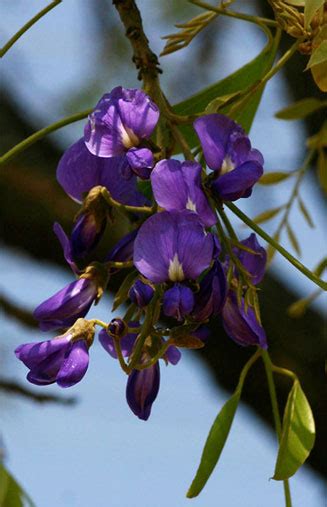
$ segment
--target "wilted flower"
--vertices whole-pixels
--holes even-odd
[[[262,166],[264,161],[261,153],[257,150],[251,148],[250,140],[241,127],[231,119],[221,114],[209,114],[195,120],[194,127],[201,142],[205,159],[208,167],[216,172],[216,178],[212,183],[212,189],[222,200],[233,201],[243,197],[248,197],[251,195],[253,186],[261,176],[263,172]]]
[[[93,341],[94,333],[94,324],[79,318],[73,327],[66,332],[65,334],[49,340],[38,343],[21,344],[15,351],[16,356],[30,369],[27,378],[31,383],[39,385],[47,385],[55,382],[61,387],[69,387],[80,381],[86,373],[89,362],[89,356],[88,351]]]
[[[222,312],[222,319],[224,328],[226,332],[234,341],[243,346],[254,345],[258,345],[262,348],[267,349],[267,344],[266,335],[264,329],[258,321],[255,312],[250,306],[246,310],[244,300],[241,301],[241,306],[238,305],[237,299],[234,292],[230,291]]]
[[[151,180],[152,188],[155,199],[159,205],[167,211],[188,209],[198,214],[205,226],[211,226],[215,224],[217,220],[216,215],[211,208],[201,185],[201,173],[202,169],[200,164],[190,161],[180,162],[176,160],[162,160],[156,164],[151,174]]]

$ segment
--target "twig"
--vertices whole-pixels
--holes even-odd
[[[5,379],[0,379],[0,390],[2,390],[9,394],[19,395],[41,404],[50,402],[53,403],[58,403],[67,405],[71,405],[76,403],[77,399],[72,397],[64,398],[59,396],[47,394],[40,394],[29,390],[23,386],[19,384],[14,381]]]

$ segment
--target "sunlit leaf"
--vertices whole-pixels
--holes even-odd
[[[130,289],[134,281],[138,275],[138,271],[134,270],[132,272],[128,274],[119,288],[116,294],[114,299],[112,311],[115,311],[121,304],[125,302],[128,296],[129,289]]]
[[[0,507],[21,507],[29,505],[31,507],[36,507],[32,501],[13,477],[4,466],[0,462]]]
[[[291,176],[292,176],[292,173],[278,172],[269,172],[269,173],[262,174],[264,175],[259,179],[258,183],[262,185],[271,185],[276,184],[287,179]]]
[[[304,203],[300,197],[298,197],[298,201],[299,207],[301,212],[308,224],[311,228],[314,228],[315,226],[312,219],[310,214],[307,208]]]
[[[298,241],[294,232],[289,224],[287,222],[286,226],[287,234],[290,242],[292,246],[296,252],[298,256],[301,256],[301,249]]]
[[[284,206],[280,206],[280,207],[273,208],[265,211],[259,214],[253,218],[253,222],[257,223],[255,224],[260,224],[268,221],[277,216],[280,211],[284,208]]]
[[[198,495],[204,487],[216,465],[223,449],[230,431],[240,398],[244,382],[248,371],[258,356],[256,352],[244,366],[240,375],[239,382],[235,391],[231,398],[226,402],[217,416],[211,428],[204,447],[198,469],[187,494],[187,498],[192,498]]]
[[[284,480],[294,475],[299,468],[305,461],[309,455],[315,440],[315,425],[311,409],[298,381],[296,379],[289,394],[284,414],[282,433],[273,479],[278,480]]]
[[[304,118],[310,114],[320,109],[327,107],[327,101],[322,101],[318,99],[311,97],[310,98],[306,98],[298,101],[277,112],[275,115],[277,118],[287,120],[299,119]]]
[[[321,43],[312,53],[306,68],[307,69],[311,68],[315,66],[323,63],[326,62],[327,58],[327,40],[325,40],[321,42]]]
[[[304,13],[304,20],[305,28],[309,28],[308,27],[318,9],[323,5],[325,0],[305,0]]]
[[[198,495],[205,485],[216,465],[218,461],[227,439],[236,411],[240,398],[241,391],[236,391],[232,397],[225,403],[214,422],[210,430],[202,455],[199,467],[195,477],[187,494],[187,498],[192,498]]]
[[[254,59],[230,75],[218,82],[208,87],[180,103],[174,106],[174,112],[180,115],[189,115],[204,112],[209,103],[218,98],[244,90],[262,78],[271,67],[275,57],[277,48],[271,37],[261,53]],[[246,131],[249,131],[262,95],[263,89],[254,93],[244,106],[238,120]],[[197,145],[199,142],[192,126],[182,126],[181,131],[186,138],[191,148]],[[223,113],[228,115],[228,107],[227,110]]]

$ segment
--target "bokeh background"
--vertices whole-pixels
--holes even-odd
[[[2,318],[0,350],[0,445],[2,458],[39,507],[73,507],[186,506],[192,502],[195,506],[254,507],[283,505],[283,485],[271,480],[276,454],[276,440],[271,427],[270,407],[260,365],[254,368],[245,391],[245,403],[240,406],[229,439],[217,468],[199,498],[187,501],[185,494],[197,466],[206,436],[214,418],[236,383],[237,375],[249,354],[226,338],[216,323],[206,350],[183,353],[183,359],[177,367],[163,367],[161,389],[148,422],[139,421],[129,410],[124,398],[126,379],[116,363],[95,343],[87,376],[80,384],[63,393],[57,386],[39,389],[24,383],[25,369],[14,357],[13,350],[18,344],[43,338],[28,314],[37,304],[71,281],[71,275],[63,263],[62,254],[50,227],[54,220],[60,221],[68,231],[77,208],[64,194],[55,180],[55,169],[62,151],[82,135],[83,122],[78,122],[36,144],[1,170],[2,247],[0,252],[1,264]],[[108,0],[70,0],[59,5],[22,37],[3,59],[2,79],[1,152],[5,151],[34,131],[62,117],[93,106],[103,93],[120,84],[126,87],[140,86],[131,59],[131,52],[115,9]],[[264,321],[275,362],[296,370],[313,407],[320,436],[309,465],[304,466],[291,482],[295,507],[320,507],[324,501],[323,477],[326,473],[323,449],[326,442],[323,359],[324,343],[323,317],[326,301],[320,296],[303,318],[294,321],[287,317],[286,308],[293,301],[310,293],[315,287],[281,257],[276,256],[262,293]],[[265,43],[264,36],[255,27],[239,21],[219,18],[194,40],[189,47],[162,59],[162,85],[172,103],[176,103],[235,70],[257,55]],[[305,138],[319,129],[321,118],[316,114],[306,122],[284,122],[274,118],[274,113],[296,99],[317,94],[310,76],[302,73],[307,62],[298,56],[289,71],[273,79],[267,86],[251,132],[252,144],[264,153],[267,170],[293,170],[299,166],[305,155]],[[320,261],[326,248],[324,237],[325,207],[314,169],[306,177],[301,195],[308,205],[316,226],[311,230],[296,209],[290,219],[302,248],[302,262],[312,268]],[[200,11],[185,1],[165,1],[139,0],[139,5],[152,49],[159,54],[165,44],[160,37],[174,31],[173,23],[187,20]],[[47,3],[39,0],[1,0],[1,45]],[[253,198],[240,206],[251,216],[285,202],[292,189],[288,181],[275,187],[256,187]],[[109,294],[90,315],[110,321],[111,298]],[[264,2],[237,1],[234,7],[244,11],[262,12]],[[121,219],[118,230],[110,231],[103,248],[123,233],[128,225]],[[279,392],[282,402],[290,386],[279,378]],[[59,400],[41,401],[40,395],[60,396]],[[235,222],[241,237],[246,237],[249,231]],[[272,234],[277,223],[273,221],[264,226]],[[287,237],[282,237],[283,244],[291,250]]]

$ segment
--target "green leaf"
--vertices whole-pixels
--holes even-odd
[[[187,494],[187,498],[192,498],[198,495],[205,485],[216,465],[226,442],[240,398],[241,391],[236,390],[233,396],[226,402],[216,418],[210,430],[202,455],[199,467],[195,477]]]
[[[220,97],[233,94],[245,90],[250,86],[262,78],[271,67],[275,58],[278,44],[274,43],[271,37],[261,53],[255,58],[232,74],[192,96],[180,103],[175,105],[173,109],[176,114],[183,115],[189,115],[204,112],[209,103]],[[262,95],[263,88],[252,95],[246,103],[243,109],[237,119],[242,125],[246,132],[249,132],[253,120]],[[192,126],[182,126],[181,130],[188,142],[191,148],[200,144]],[[228,107],[223,113],[228,115]]]
[[[138,275],[138,273],[136,270],[132,270],[126,277],[122,283],[115,296],[113,304],[112,311],[115,311],[121,304],[125,302],[128,296],[129,289],[130,289],[135,279]]]
[[[287,222],[286,227],[286,229],[289,240],[291,244],[298,256],[301,256],[301,249],[295,234],[292,229],[290,225]]]
[[[311,98],[306,98],[298,101],[277,112],[275,115],[278,119],[291,120],[304,118],[310,114],[320,109],[327,107],[327,101],[322,101],[316,98],[310,97]]]
[[[319,8],[323,5],[325,0],[305,0],[304,15],[304,24],[305,28],[308,28],[315,14]]]
[[[244,366],[241,372],[237,387],[233,395],[224,405],[215,420],[211,428],[204,447],[198,469],[187,494],[187,498],[192,498],[198,495],[204,487],[216,465],[223,449],[230,431],[239,401],[246,376],[249,370],[259,356],[259,352],[257,350]]]
[[[313,417],[310,406],[304,394],[298,381],[296,379],[289,394],[284,414],[283,423],[282,434],[273,479],[278,480],[285,480],[294,475],[299,468],[305,461],[309,455],[315,440],[315,426]]]
[[[297,6],[304,7],[305,3],[305,0],[285,0],[286,3],[292,5]]]
[[[325,40],[321,42],[321,43],[312,53],[308,63],[305,70],[309,69],[317,65],[319,65],[327,61],[327,40]]]
[[[252,219],[256,224],[258,224],[269,221],[270,220],[276,216],[284,207],[285,206],[281,206],[279,207],[270,209],[263,212],[257,215],[257,216]]]
[[[226,95],[220,96],[215,99],[208,104],[205,110],[205,113],[208,114],[215,113],[221,109],[221,108],[226,106],[227,104],[240,95],[240,91],[238,91]]]
[[[22,507],[27,504],[31,506],[31,507],[35,507],[32,501],[22,489],[20,485],[19,485],[14,478],[0,462],[0,507]]]
[[[266,173],[259,179],[258,183],[262,185],[271,185],[276,184],[287,179],[292,175],[291,173],[279,172],[268,172],[270,173]]]
[[[302,214],[310,227],[313,228],[315,227],[314,223],[308,210],[304,203],[300,197],[298,197],[298,202],[300,210],[302,213]]]

